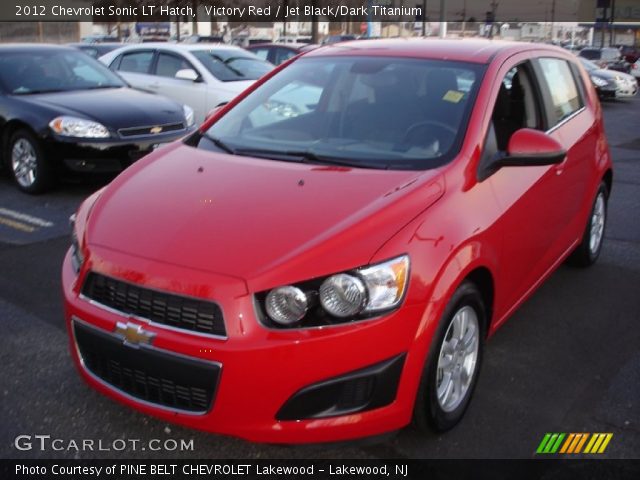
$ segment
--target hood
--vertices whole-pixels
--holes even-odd
[[[252,291],[285,282],[294,282],[360,266],[367,263],[378,249],[401,228],[440,197],[444,188],[438,170],[422,172],[357,169],[291,163],[208,152],[178,143],[151,154],[135,164],[109,185],[92,210],[85,238],[89,245],[98,246],[149,259],[245,279]]]
[[[597,69],[599,70],[594,70],[588,71],[589,75],[593,75],[607,80],[614,80],[618,77],[627,76],[624,73],[613,70],[601,69]]]
[[[184,114],[181,105],[162,96],[146,93],[130,88],[121,88],[98,89],[48,93],[21,96],[20,99],[36,105],[43,105],[60,114],[74,115],[95,120],[113,129],[183,122]]]

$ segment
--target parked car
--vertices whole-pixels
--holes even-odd
[[[623,57],[628,63],[632,64],[636,62],[640,57],[640,47],[628,46],[620,46],[620,52]]]
[[[67,46],[73,47],[82,51],[87,54],[96,59],[114,50],[123,46],[123,43],[71,43]]]
[[[72,226],[72,244],[64,261],[62,276],[66,319],[75,363],[85,381],[102,393],[143,412],[190,427],[271,443],[326,442],[379,434],[414,424],[441,432],[458,424],[469,404],[482,362],[485,342],[565,259],[581,267],[595,263],[602,249],[613,168],[597,97],[576,57],[560,48],[525,43],[405,39],[354,41],[348,49],[321,48],[307,53],[259,80],[257,86],[220,110],[190,138],[151,154],[80,205]],[[270,122],[254,125],[255,115],[281,91],[308,84],[305,114],[273,117]]]
[[[588,47],[578,51],[578,56],[585,58],[592,61],[600,67],[623,72],[628,73],[630,68],[629,64],[623,59],[619,50],[615,48],[602,48]]]
[[[188,105],[194,110],[197,124],[203,122],[208,112],[216,107],[229,101],[263,75],[272,69],[272,65],[241,48],[230,45],[176,44],[157,44],[131,45],[111,52],[99,59],[112,70],[117,72],[134,87],[162,94]]]
[[[253,53],[263,60],[267,61],[274,65],[278,65],[298,54],[318,47],[318,45],[302,43],[266,43],[262,44],[250,45],[245,49]]]
[[[113,43],[118,42],[118,38],[116,36],[101,34],[94,35],[89,35],[81,38],[82,42],[87,43]]]
[[[0,45],[0,137],[2,141],[1,157],[20,189],[28,193],[39,193],[52,186],[61,170],[91,173],[107,173],[118,172],[153,149],[157,145],[175,140],[194,130],[193,110],[161,96],[151,95],[129,88],[124,81],[97,61],[71,47],[36,45]]]
[[[351,41],[356,40],[358,36],[351,34],[340,34],[336,35],[330,35],[324,38],[321,45],[326,45],[335,43]]]
[[[639,59],[632,65],[631,69],[631,73],[636,79],[640,78],[640,59]]]
[[[203,35],[195,34],[189,36],[185,38],[182,42],[187,44],[204,43],[225,43],[223,35]]]
[[[615,98],[618,88],[618,84],[616,80],[616,76],[618,72],[600,68],[598,65],[582,57],[578,57],[581,63],[589,75],[592,84],[601,99],[608,99]]]

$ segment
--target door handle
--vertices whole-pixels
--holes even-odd
[[[160,87],[159,83],[153,83],[148,85],[148,88],[155,89],[161,88]]]

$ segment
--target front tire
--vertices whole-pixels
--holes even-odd
[[[597,191],[592,207],[587,225],[583,234],[581,242],[576,248],[567,261],[571,265],[579,267],[587,267],[593,265],[597,260],[601,252],[603,243],[607,217],[607,208],[609,192],[606,184],[602,182]]]
[[[44,157],[42,149],[37,139],[32,133],[27,130],[22,129],[15,132],[10,138],[7,151],[8,165],[17,186],[23,191],[30,194],[40,193],[50,188],[53,182],[53,173],[51,168]]]
[[[476,385],[483,355],[486,320],[485,306],[478,288],[470,281],[462,284],[453,295],[444,312],[425,366],[414,409],[414,424],[421,430],[431,429],[437,432],[444,432],[454,427],[462,418],[468,406]]]

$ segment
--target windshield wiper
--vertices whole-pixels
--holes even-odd
[[[88,90],[101,89],[120,88],[123,86],[119,85],[95,85],[97,86],[83,87],[78,89],[83,90]]]
[[[34,89],[36,90],[20,91],[15,91],[11,93],[14,95],[28,95],[35,94],[56,93],[70,91],[67,89]]]
[[[382,164],[369,163],[334,157],[321,156],[311,151],[277,151],[257,149],[242,149],[234,151],[237,154],[255,156],[263,158],[301,163],[327,165],[332,165],[359,168],[388,169],[388,165]]]
[[[310,151],[287,151],[286,155],[299,157],[303,159],[306,163],[310,163],[331,165],[351,167],[364,168],[386,169],[389,167],[385,164],[367,163],[345,158],[327,156],[322,156]]]
[[[211,141],[214,145],[227,153],[235,155],[238,153],[236,150],[221,140],[215,137],[211,136],[207,134],[204,134],[204,137]]]

